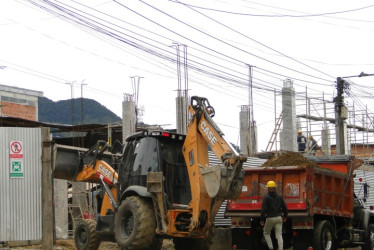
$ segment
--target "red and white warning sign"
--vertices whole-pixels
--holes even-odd
[[[11,141],[10,144],[9,152],[10,164],[10,178],[24,178],[23,150],[23,146],[22,142],[18,141]]]
[[[10,158],[23,158],[23,146],[22,142],[18,141],[11,141],[10,144]]]

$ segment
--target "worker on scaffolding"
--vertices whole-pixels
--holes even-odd
[[[297,140],[298,146],[298,151],[301,152],[305,152],[306,146],[306,137],[303,135],[302,130],[298,130]]]
[[[311,155],[315,155],[317,150],[318,145],[316,140],[310,135],[308,138],[309,142],[308,141],[308,146],[309,150],[308,150]]]

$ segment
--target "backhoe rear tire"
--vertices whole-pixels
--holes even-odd
[[[115,237],[116,241],[120,247],[128,250],[137,249],[148,249],[157,241],[155,233],[156,225],[156,220],[154,212],[150,202],[148,202],[145,198],[133,196],[132,197],[128,197],[123,201],[115,215],[114,229]]]
[[[74,233],[74,239],[76,246],[78,250],[97,250],[99,247],[100,243],[100,239],[99,235],[96,234],[96,221],[95,221],[91,219],[87,219],[80,222],[76,227]]]

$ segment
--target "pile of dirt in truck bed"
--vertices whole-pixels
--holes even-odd
[[[311,166],[317,167],[319,166],[315,163],[309,161],[299,153],[286,151],[284,152],[283,152],[279,155],[274,156],[267,161],[263,164],[263,167],[272,167],[291,166],[297,166],[302,167]]]

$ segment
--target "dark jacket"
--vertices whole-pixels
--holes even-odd
[[[306,148],[306,137],[302,135],[298,135],[297,137],[298,149],[299,152],[304,152]]]
[[[286,205],[282,197],[275,192],[269,192],[264,198],[263,200],[261,212],[261,221],[265,220],[265,218],[270,217],[282,216],[282,212],[284,217],[287,217],[288,213],[288,210]]]

